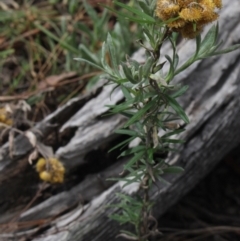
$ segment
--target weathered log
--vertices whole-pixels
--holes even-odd
[[[189,92],[181,99],[181,103],[190,117],[191,124],[187,126],[187,130],[182,134],[185,144],[181,146],[178,153],[169,155],[168,161],[181,166],[185,169],[184,173],[176,175],[167,175],[163,177],[172,184],[170,185],[159,183],[160,190],[155,186],[151,192],[151,197],[156,203],[153,211],[154,217],[160,217],[169,207],[175,203],[195,185],[232,149],[240,143],[240,136],[237,132],[240,128],[240,50],[230,54],[199,61],[186,71],[177,76],[176,82],[189,85]],[[92,241],[113,240],[122,228],[115,222],[109,219],[107,215],[120,210],[104,209],[105,205],[117,202],[116,192],[126,192],[134,194],[138,189],[137,183],[122,191],[121,183],[117,183],[101,193],[97,192],[97,196],[84,206],[80,205],[63,216],[47,222],[48,228],[42,236],[37,237],[33,236],[40,228],[34,228],[27,231],[20,231],[16,233],[6,233],[1,236],[7,240],[18,240],[26,235],[40,241],[76,241]],[[97,118],[108,110],[103,106],[109,103],[108,95],[111,87],[105,87],[98,96],[92,99],[75,113],[70,114],[71,118],[66,122],[66,118],[60,125],[62,131],[71,128],[76,129],[75,134],[67,145],[58,149],[56,153],[64,161],[66,168],[70,170],[84,162],[84,155],[91,150],[99,147],[101,143],[108,142],[114,138],[113,130],[122,124],[124,120],[122,117],[111,117],[101,121]],[[220,26],[220,38],[224,40],[224,47],[240,42],[240,25],[239,20],[240,12],[238,0],[234,0],[229,3],[224,0],[225,6],[221,11]],[[82,192],[79,183],[79,187],[58,195],[60,199],[53,204],[54,197],[35,207],[21,214],[21,220],[31,220],[33,213],[37,218],[50,216],[43,216],[48,212],[52,205],[56,208],[52,215],[56,214],[64,207],[69,207],[67,203],[75,192]],[[184,62],[194,50],[194,42],[183,42],[179,44],[180,58]],[[7,146],[3,148],[6,157],[0,164],[2,168],[1,175],[5,172],[13,161],[8,156]],[[116,92],[112,100],[114,104],[122,99],[120,92]],[[140,51],[136,58],[143,58],[144,54]],[[48,118],[41,123],[45,123],[57,114],[53,113],[51,118]],[[24,156],[27,152],[20,146],[19,150],[24,150],[25,153],[18,151]],[[45,211],[39,214],[41,208],[46,207]],[[0,194],[3,189],[0,184]],[[167,53],[168,46],[164,49]],[[41,228],[46,226],[42,224]]]
[[[113,131],[124,123],[124,118],[119,116],[112,116],[101,120],[97,120],[98,116],[104,114],[107,109],[104,104],[113,104],[119,101],[123,98],[121,93],[119,90],[114,92],[114,98],[109,99],[109,95],[112,90],[111,86],[103,87],[103,84],[107,82],[103,79],[93,91],[85,95],[70,101],[64,106],[56,111],[34,127],[32,130],[37,136],[39,141],[43,140],[49,135],[56,132],[56,126],[59,130],[61,127],[69,130],[72,126],[67,126],[69,119],[71,124],[73,124],[75,132],[72,139],[67,145],[58,149],[56,154],[63,163],[67,171],[70,172],[76,167],[83,166],[87,163],[84,158],[89,151],[97,149],[105,143],[116,137]],[[14,150],[13,154],[14,158],[11,158],[8,143],[3,146],[0,150],[0,193],[3,198],[1,200],[0,210],[1,214],[0,219],[0,223],[5,222],[15,215],[14,211],[11,216],[11,210],[7,210],[7,214],[5,216],[3,211],[7,209],[5,203],[21,194],[23,189],[20,185],[24,185],[24,189],[32,189],[37,190],[36,182],[31,183],[24,175],[19,178],[24,180],[18,183],[18,179],[19,173],[24,173],[28,164],[26,156],[33,149],[27,138],[23,135],[19,135],[14,142]],[[74,114],[82,116],[82,125],[77,128],[71,118]],[[85,186],[87,184],[81,184],[80,189]],[[93,191],[94,195],[100,194]],[[92,185],[93,190],[97,188]],[[33,169],[32,174],[36,172]],[[62,205],[56,209],[59,210]]]

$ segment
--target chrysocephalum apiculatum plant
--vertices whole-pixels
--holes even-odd
[[[76,59],[88,63],[105,72],[111,82],[121,88],[126,101],[116,105],[109,106],[112,113],[125,115],[128,119],[122,128],[115,132],[119,134],[128,135],[128,139],[117,145],[114,149],[125,146],[137,138],[141,141],[138,145],[122,152],[121,156],[130,156],[128,163],[124,165],[124,171],[128,173],[126,177],[116,179],[124,181],[126,186],[134,182],[138,182],[140,190],[138,195],[130,196],[123,194],[117,194],[121,201],[114,206],[122,209],[122,213],[111,216],[121,224],[128,223],[134,224],[135,233],[122,230],[120,235],[130,240],[146,241],[158,232],[157,228],[149,230],[149,222],[156,221],[151,213],[151,209],[154,204],[150,198],[149,191],[158,178],[162,180],[161,175],[165,173],[177,173],[183,171],[181,167],[171,166],[162,158],[155,154],[171,152],[171,144],[182,143],[182,140],[176,139],[172,136],[184,132],[184,128],[173,122],[180,119],[188,125],[189,120],[186,114],[176,99],[185,93],[188,88],[187,86],[176,86],[171,83],[175,76],[187,68],[196,61],[205,58],[226,53],[238,49],[240,45],[236,45],[224,50],[219,50],[221,43],[217,43],[218,31],[218,25],[213,25],[202,40],[201,33],[205,25],[217,20],[219,15],[216,11],[222,7],[222,0],[136,0],[137,7],[115,1],[115,5],[126,10],[125,14],[105,6],[119,16],[136,23],[142,28],[142,39],[137,41],[145,50],[146,59],[144,63],[140,63],[127,57],[125,62],[119,62],[116,53],[114,44],[110,32],[102,48],[102,56],[101,65],[97,65],[81,58]],[[178,34],[184,38],[196,40],[196,51],[186,62],[179,66],[179,57],[176,49]],[[172,49],[172,56],[165,55],[165,61],[160,63],[161,49],[164,42],[170,42]],[[168,61],[168,70],[164,75],[162,68]],[[105,60],[105,56],[110,56],[110,64]],[[159,134],[160,129],[162,134]]]

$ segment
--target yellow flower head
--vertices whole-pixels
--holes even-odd
[[[195,2],[197,1],[189,0],[178,0],[176,1],[182,10],[182,8],[184,8],[188,7],[188,6],[194,2]]]
[[[58,159],[54,158],[44,159],[45,158],[40,158],[37,163],[36,166],[36,170],[39,174],[40,178],[44,181],[52,183],[61,183],[64,181],[64,177],[65,169],[63,165]]]
[[[167,20],[173,17],[179,12],[179,5],[175,4],[171,1],[167,0],[157,1],[156,11],[156,15],[160,18],[164,20]]]
[[[201,17],[200,22],[204,23],[205,24],[211,23],[212,22],[216,20],[217,20],[218,16],[219,15],[210,9],[212,8],[205,7],[203,11],[202,12],[202,19]]]
[[[200,0],[199,3],[203,8],[208,8],[210,10],[214,11],[216,7],[215,3],[214,5],[214,0]]]
[[[40,173],[39,174],[40,178],[44,181],[47,182],[51,182],[51,174],[49,172],[45,171],[44,171]]]
[[[37,163],[36,166],[37,173],[38,171],[39,173],[44,171],[46,168],[46,160],[44,158],[40,158]]]
[[[1,108],[0,109],[0,123],[4,123],[3,124],[11,126],[13,123],[12,119],[10,118],[9,114],[6,109],[5,107]]]
[[[195,22],[201,19],[202,17],[202,8],[200,6],[197,5],[187,8],[182,9],[181,13],[180,11],[179,13],[180,19],[183,19],[185,21]]]
[[[215,12],[216,8],[222,8],[222,0],[197,0],[199,1],[193,0],[158,0],[156,8],[156,14],[161,20],[166,21],[171,19],[175,19],[172,21],[168,21],[167,26],[172,29],[172,31],[180,32],[184,37],[189,38],[193,38],[197,36],[203,30],[203,26],[214,21],[218,18],[218,14]]]

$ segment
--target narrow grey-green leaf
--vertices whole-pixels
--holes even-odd
[[[97,64],[100,62],[98,58],[97,59],[96,54],[93,54],[85,45],[81,44],[80,45],[79,49],[80,49],[83,55],[86,55],[81,57],[83,57],[87,59],[92,62],[96,63]]]
[[[151,56],[152,57],[148,57],[144,65],[143,66],[143,75],[144,77],[148,77],[149,76],[150,70],[154,61],[153,57]]]
[[[123,93],[125,95],[123,96],[127,99],[125,100],[129,100],[133,99],[133,98],[130,93],[128,89],[124,86],[122,84],[121,89]]]
[[[137,135],[138,137],[138,133],[136,131],[125,129],[119,129],[115,131],[115,133],[120,134],[122,134],[136,137]]]
[[[176,98],[182,95],[188,90],[189,86],[187,85],[186,85],[182,87],[177,91],[173,94],[171,96],[172,98]]]
[[[107,47],[107,42],[103,42],[102,46],[101,55],[101,63],[107,73],[112,74],[113,72],[112,70],[106,61]]]
[[[154,73],[156,73],[161,70],[166,62],[166,61],[163,62],[154,67],[153,72]]]
[[[127,223],[132,220],[127,217],[121,215],[115,214],[111,214],[113,215],[109,215],[110,218],[119,222],[122,224]]]
[[[155,42],[154,38],[149,31],[148,28],[143,28],[143,31],[145,35],[146,35],[149,40],[152,47],[153,48],[155,44]]]
[[[87,27],[87,25],[80,22],[79,21],[76,25],[80,31],[84,32],[86,34],[92,39],[93,39],[93,34],[91,30]]]
[[[101,18],[99,18],[101,19],[94,24],[96,24],[95,26],[97,29],[100,34],[103,30],[105,24],[106,25],[108,21],[109,18],[108,13],[108,12],[105,8]]]
[[[111,62],[113,67],[115,71],[115,74],[116,72],[119,76],[118,64],[117,62],[118,56],[116,54],[115,48],[112,37],[110,33],[108,33],[107,38],[107,45],[109,50]]]
[[[141,18],[148,21],[150,23],[155,23],[155,19],[151,16],[148,15],[141,11],[137,9],[135,8],[137,7],[131,7],[125,4],[115,1],[114,2],[115,4],[122,7],[123,8],[133,13],[134,13]]]
[[[131,70],[129,68],[126,63],[122,62],[122,66],[121,64],[124,73],[126,77],[128,80],[129,81],[134,84],[138,83],[137,82],[133,77]]]
[[[116,196],[117,196],[124,200],[129,202],[130,203],[140,206],[142,206],[142,202],[140,202],[133,198],[129,196],[122,193],[117,193]]]
[[[103,71],[104,72],[106,71],[100,66],[94,63],[83,58],[74,58],[74,60],[79,61],[85,62],[86,63],[94,67]]]
[[[99,20],[98,14],[97,13],[92,6],[87,3],[86,0],[83,1],[84,7],[87,13],[93,21],[94,22],[98,22]]]
[[[169,71],[166,78],[166,82],[169,83],[172,79],[174,76],[174,64],[171,58],[169,57],[171,56],[165,55],[165,57],[168,61],[170,65]]]
[[[186,114],[182,108],[175,99],[168,95],[164,95],[167,100],[168,100],[169,104],[176,112],[182,119],[184,122],[188,124],[189,122],[189,120]]]
[[[119,155],[121,156],[126,156],[134,153],[137,152],[141,151],[146,149],[146,146],[138,146],[134,147],[128,150],[124,151]]]
[[[198,54],[201,46],[201,35],[199,35],[201,34],[197,35],[196,40],[196,45],[195,58]]]
[[[146,151],[140,151],[140,152],[134,155],[134,157],[129,160],[127,164],[124,165],[124,169],[126,170],[127,169],[133,165],[142,158],[145,152]]]
[[[138,23],[147,23],[152,24],[150,23],[155,23],[155,21],[154,19],[154,22],[152,21],[141,18],[139,18],[133,17],[128,15],[130,14],[121,13],[121,12],[114,9],[108,6],[101,4],[100,5],[113,12],[117,15],[117,16],[122,17],[125,19]]]
[[[116,113],[118,113],[125,110],[130,108],[130,105],[134,103],[136,101],[133,99],[129,99],[131,100],[128,100],[121,104],[117,105],[106,105],[106,106],[111,108],[111,112]]]
[[[202,42],[201,41],[201,46],[197,56],[199,57],[197,58],[202,57],[207,54],[208,50],[212,47],[215,42],[215,38],[216,32],[217,30],[215,25],[213,25],[207,33]]]
[[[181,144],[185,142],[182,140],[176,139],[162,138],[161,139],[163,143],[168,143]]]
[[[233,45],[225,49],[215,52],[214,52],[208,56],[213,56],[220,55],[234,51],[238,49],[240,49],[240,44],[235,44],[237,45]]]
[[[143,116],[152,106],[153,104],[154,103],[150,102],[146,104],[143,108],[136,112],[136,113],[132,118],[127,121],[127,123],[123,126],[126,127],[127,127],[135,122],[139,120],[139,117],[140,119],[142,115]]]
[[[151,10],[150,10],[148,5],[147,5],[145,1],[141,0],[138,0],[138,3],[141,8],[145,14],[146,13],[149,17],[150,16],[152,15]]]
[[[171,166],[169,167],[168,167],[164,169],[163,168],[164,173],[181,173],[185,170],[181,167],[177,166]]]

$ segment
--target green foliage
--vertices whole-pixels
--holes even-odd
[[[100,69],[97,66],[101,65],[101,47],[109,32],[111,32],[111,37],[119,60],[123,60],[126,54],[132,53],[135,48],[134,44],[131,40],[137,33],[137,27],[123,19],[114,24],[113,20],[114,16],[107,9],[103,10],[99,8],[93,7],[87,1],[77,0],[70,0],[65,2],[57,0],[43,0],[40,5],[37,1],[22,1],[17,8],[11,7],[1,8],[4,4],[0,6],[0,24],[1,28],[0,39],[5,40],[4,44],[5,48],[0,54],[2,58],[0,64],[0,71],[4,66],[8,58],[16,58],[19,66],[20,72],[14,80],[9,83],[7,94],[14,93],[14,89],[22,85],[26,86],[26,82],[31,79],[28,89],[34,90],[38,88],[37,82],[40,81],[50,75],[56,75],[65,72],[76,71],[80,77]],[[95,64],[91,66],[82,62],[72,61],[75,56],[79,56]],[[99,78],[95,76],[89,80],[86,89],[92,88]],[[132,32],[130,30],[133,25]],[[24,63],[24,68],[21,64]]]
[[[156,1],[144,0],[138,0],[138,7],[125,4],[115,1],[115,4],[123,9],[123,12],[107,6],[104,7],[116,13],[119,19],[127,19],[138,24],[142,29],[142,35],[138,41],[139,45],[145,49],[145,63],[140,63],[127,57],[125,61],[121,60],[113,34],[108,34],[105,41],[102,46],[101,57],[101,61],[97,63],[88,59],[79,58],[78,60],[84,61],[104,71],[115,86],[121,88],[125,101],[115,105],[107,106],[110,108],[109,112],[113,114],[122,114],[128,118],[124,126],[115,132],[119,134],[128,136],[128,138],[110,150],[126,147],[129,143],[138,138],[140,144],[130,148],[121,152],[120,157],[129,156],[129,161],[124,166],[125,177],[113,178],[110,180],[119,180],[124,182],[123,187],[138,182],[141,196],[132,197],[121,194],[117,194],[121,201],[113,207],[123,210],[120,214],[115,214],[110,217],[122,224],[127,223],[132,223],[135,227],[136,235],[122,230],[122,236],[132,240],[146,241],[153,233],[148,230],[148,221],[151,216],[151,212],[152,203],[148,195],[148,192],[152,185],[159,179],[169,185],[164,179],[164,174],[169,173],[180,173],[184,171],[183,168],[176,166],[170,166],[165,160],[158,157],[159,154],[164,154],[175,150],[177,144],[184,142],[176,137],[185,130],[176,121],[182,120],[188,125],[189,119],[185,112],[176,99],[182,95],[187,91],[188,86],[169,85],[176,75],[183,71],[196,61],[205,58],[232,51],[240,47],[239,44],[224,50],[218,50],[220,46],[217,39],[218,33],[218,25],[213,26],[202,40],[200,35],[196,39],[196,50],[193,56],[178,68],[179,58],[177,51],[177,41],[178,33],[172,32],[161,20],[154,18],[154,12]],[[164,42],[170,42],[173,51],[172,56],[165,55],[165,61],[159,64],[160,51]],[[166,62],[168,62],[169,66],[166,75],[161,71]],[[106,61],[106,56],[110,56],[110,61]]]
[[[218,42],[218,24],[216,24],[211,27],[205,36],[203,40],[201,40],[201,35],[196,36],[196,50],[194,55],[179,68],[174,70],[174,77],[178,74],[183,71],[195,62],[201,59],[202,59],[223,54],[228,53],[240,48],[240,44],[233,45],[226,49],[220,50],[219,49],[223,42]]]
[[[107,6],[104,6],[108,9],[115,13],[120,17],[122,17],[131,21],[138,23],[147,23],[152,24],[156,22],[156,21],[153,17],[148,14],[144,13],[144,11],[139,10],[134,7],[129,6],[125,4],[121,3],[117,1],[114,1],[114,2],[116,5],[121,7],[127,10],[128,12],[128,14],[120,12],[114,9]],[[143,5],[147,8],[144,10],[149,12],[149,10],[146,5]],[[143,3],[142,5],[145,3],[143,2],[141,3]],[[131,13],[133,15],[130,15]],[[130,11],[130,14],[129,13]]]

